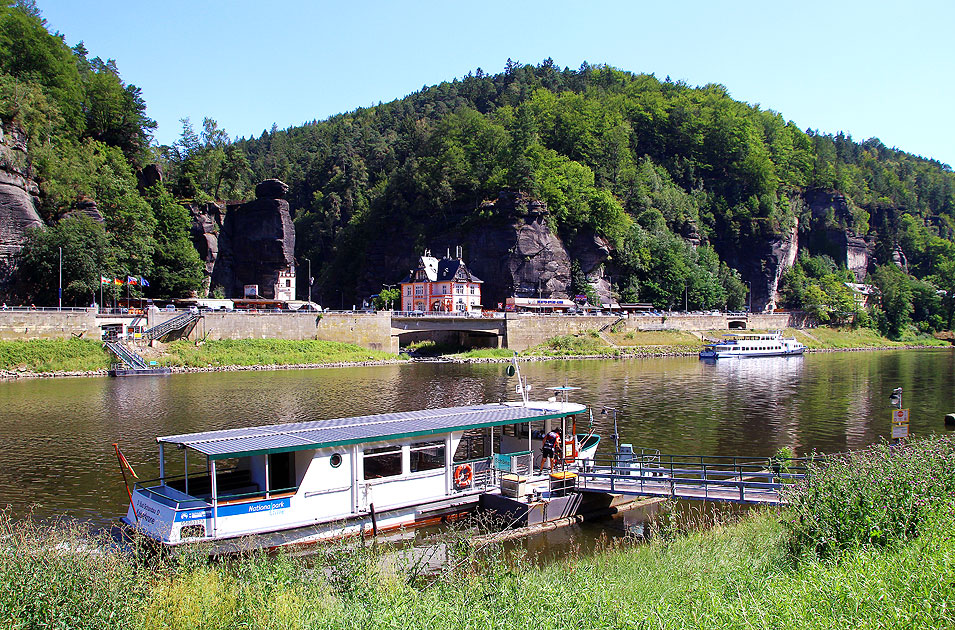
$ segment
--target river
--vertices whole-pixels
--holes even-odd
[[[171,375],[167,377],[38,379],[0,382],[0,501],[16,518],[31,513],[41,519],[64,515],[98,525],[113,523],[125,512],[127,500],[112,444],[117,441],[142,479],[158,476],[155,436],[225,428],[514,399],[515,380],[505,378],[503,364],[412,364],[369,367],[284,371],[254,371]],[[601,407],[617,407],[621,441],[676,454],[769,455],[786,445],[803,455],[809,451],[832,452],[863,447],[890,435],[890,390],[903,386],[905,406],[911,409],[911,429],[914,436],[944,431],[943,414],[955,412],[955,351],[941,350],[822,353],[793,358],[769,358],[702,362],[694,357],[621,360],[552,361],[522,364],[522,370],[533,385],[532,398],[548,395],[547,386],[572,385],[583,388],[571,399],[594,407],[597,430],[604,438],[603,451],[611,445],[612,414],[600,415]]]

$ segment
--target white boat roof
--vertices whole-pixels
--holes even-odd
[[[215,460],[266,453],[286,452],[422,436],[447,434],[451,432],[559,418],[585,411],[587,407],[573,403],[561,403],[532,401],[525,406],[521,403],[488,404],[423,410],[232,429],[159,437],[156,441],[163,444],[173,444],[200,452]]]

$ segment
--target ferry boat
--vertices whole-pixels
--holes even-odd
[[[243,428],[158,437],[159,479],[136,483],[130,491],[131,501],[124,522],[146,536],[168,547],[195,542],[213,543],[214,553],[236,551],[249,544],[242,539],[255,536],[255,547],[312,542],[427,523],[474,508],[486,493],[543,496],[554,475],[534,475],[540,464],[540,436],[558,426],[565,437],[563,475],[593,460],[600,438],[592,432],[576,434],[576,419],[588,409],[566,400],[566,389],[562,400],[530,401],[520,385],[524,400]],[[170,474],[166,461],[171,451],[181,451],[182,474]],[[189,469],[197,457],[205,464],[201,473]]]
[[[784,356],[799,355],[804,354],[805,346],[792,338],[783,338],[780,330],[767,333],[737,334],[724,335],[724,340],[707,342],[698,356],[702,359]]]

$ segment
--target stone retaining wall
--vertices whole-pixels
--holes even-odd
[[[91,311],[22,311],[0,310],[0,340],[64,339],[68,339],[75,336],[87,339],[100,339],[100,330],[96,324],[95,314]]]

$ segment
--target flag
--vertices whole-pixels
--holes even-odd
[[[100,281],[102,286],[103,285],[107,285],[112,283],[112,281],[106,277],[101,275]]]
[[[118,279],[114,279],[113,283],[116,285],[123,285],[123,281],[124,280],[116,278]]]
[[[138,284],[138,280],[136,277],[132,276],[127,276],[126,283],[130,285],[136,285]]]
[[[144,277],[140,277],[140,282],[141,286],[146,287],[150,286],[149,285],[149,282]]]

